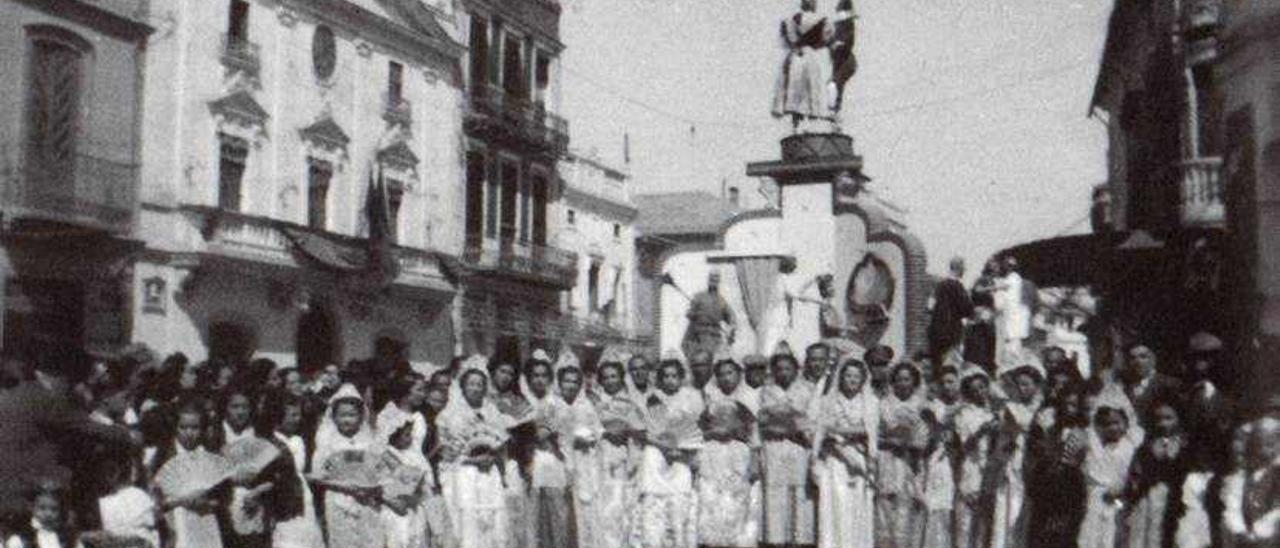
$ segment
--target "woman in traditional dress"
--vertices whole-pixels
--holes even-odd
[[[429,463],[414,443],[415,420],[406,416],[392,417],[389,421],[379,424],[379,442],[383,447],[378,466],[383,488],[382,518],[386,536],[385,548],[426,548],[430,545],[429,532],[424,511],[424,503],[431,480]],[[388,407],[395,405],[394,395]]]
[[[704,389],[704,398],[707,407],[702,419],[703,434],[706,442],[699,455],[699,475],[698,482],[699,506],[698,545],[709,548],[732,547],[755,547],[758,541],[759,517],[753,507],[752,487],[759,473],[756,418],[759,408],[759,393],[744,383],[741,366],[730,358],[717,360],[715,367],[716,380]]]
[[[783,43],[788,53],[776,82],[772,111],[775,117],[791,116],[793,126],[806,119],[830,119],[831,113],[827,92],[832,73],[832,61],[827,45],[835,31],[827,18],[816,13],[816,0],[801,0],[799,12],[782,21],[780,32]]]
[[[701,394],[685,384],[684,366],[676,359],[664,359],[659,366],[658,388],[646,401],[646,413],[649,424],[639,475],[640,500],[636,508],[631,546],[635,548],[695,548],[697,541],[698,506],[693,474],[698,450],[703,442],[697,423],[704,407]]]
[[[508,510],[504,496],[503,476],[508,420],[486,397],[489,387],[484,356],[473,356],[462,363],[460,372],[452,387],[447,405],[437,418],[442,445],[441,456],[442,493],[451,517],[451,527],[460,548],[506,548],[510,541]]]
[[[990,378],[979,366],[969,366],[962,373],[962,395],[965,401],[954,417],[955,438],[960,464],[958,468],[954,539],[956,548],[986,548],[990,537],[993,497],[990,491],[994,482],[989,459],[994,435],[999,427],[995,415],[991,410],[990,393]]]
[[[952,544],[953,513],[955,498],[955,475],[954,471],[956,448],[952,440],[954,436],[954,416],[961,404],[959,384],[959,372],[956,367],[948,365],[940,368],[936,380],[935,397],[928,401],[923,412],[929,431],[929,438],[924,454],[924,510],[922,515],[924,522],[922,547],[927,548],[950,548]]]
[[[564,528],[573,534],[578,548],[608,547],[597,542],[600,524],[596,517],[597,496],[601,482],[601,470],[598,459],[598,447],[604,430],[595,406],[585,394],[584,383],[585,376],[575,356],[567,350],[562,350],[555,367],[558,393],[555,402],[557,409],[554,424],[565,458],[565,464],[568,472],[572,504],[570,515],[573,522]]]
[[[426,402],[426,379],[419,374],[410,372],[398,375],[391,380],[388,393],[390,400],[377,416],[375,423],[378,439],[383,442],[389,439],[392,431],[398,429],[407,422],[411,425],[411,442],[414,447],[422,448],[428,434],[427,418],[419,411]]]
[[[761,454],[763,497],[763,512],[762,545],[766,547],[811,546],[816,542],[815,523],[815,503],[809,485],[810,466],[809,449],[811,443],[812,425],[807,416],[807,410],[815,394],[814,385],[800,380],[797,361],[789,352],[772,355],[771,362],[773,382],[765,385],[761,390],[760,433],[763,443]]]
[[[1081,466],[1087,444],[1088,426],[1087,412],[1080,385],[1070,385],[1057,391],[1055,404],[1042,410],[1037,416],[1028,438],[1026,459],[1028,515],[1028,544],[1040,548],[1071,548],[1075,546],[1086,503],[1085,483]]]
[[[164,485],[157,485],[159,497],[159,506],[165,514],[166,529],[162,538],[166,546],[177,548],[222,548],[222,539],[216,514],[229,497],[229,491],[222,487],[203,493],[187,495],[166,492]],[[157,448],[152,459],[151,468],[157,477],[167,472],[165,466],[177,458],[192,462],[222,458],[207,451],[204,446],[205,422],[207,418],[203,404],[193,400],[180,404],[174,413],[176,421],[169,442]]]
[[[489,363],[488,370],[490,374],[492,402],[495,407],[504,417],[510,429],[511,438],[507,446],[508,458],[504,462],[503,476],[505,489],[504,498],[506,502],[510,548],[523,548],[531,543],[534,534],[533,511],[530,507],[530,472],[534,446],[533,419],[533,407],[527,397],[529,391],[516,365],[505,361],[494,361]],[[530,364],[536,361],[546,362],[544,355],[540,349],[531,360]],[[526,364],[526,378],[530,366]]]
[[[837,382],[815,401],[811,412],[815,427],[812,455],[814,461],[812,473],[818,488],[818,548],[870,548],[875,545],[875,528],[874,481],[878,449],[880,403],[871,388],[865,364],[857,359],[848,359],[837,369]]]
[[[1123,503],[1124,488],[1133,457],[1143,438],[1142,430],[1138,428],[1132,414],[1118,400],[1128,403],[1122,393],[1112,399],[1100,398],[1094,417],[1094,428],[1089,435],[1087,450],[1083,468],[1087,484],[1088,494],[1086,510],[1078,537],[1078,547],[1083,548],[1111,548],[1116,545],[1121,533],[1119,518]]]
[[[273,434],[275,441],[287,449],[288,457],[293,460],[295,473],[299,482],[305,482],[304,474],[307,466],[307,448],[302,435],[304,401],[289,392],[267,402],[267,415],[274,426]],[[323,540],[316,514],[311,489],[304,484],[299,493],[302,498],[302,512],[291,519],[283,520],[275,524],[272,537],[272,548],[313,548],[323,545]]]
[[[997,479],[991,544],[991,548],[1022,548],[1026,543],[1026,511],[1024,465],[1027,437],[1034,417],[1042,402],[1040,387],[1044,377],[1038,363],[1027,363],[1015,367],[1000,376],[1011,386],[1008,399],[999,415],[1001,427],[992,458],[1004,468]]]
[[[527,364],[525,374],[521,381],[521,389],[528,399],[529,411],[527,426],[516,430],[517,442],[526,441],[531,445],[524,457],[528,463],[524,468],[529,487],[525,496],[525,516],[518,519],[524,521],[528,528],[529,540],[524,546],[547,548],[574,545],[577,537],[573,513],[569,471],[566,461],[566,451],[559,434],[560,400],[553,390],[554,375],[552,365],[540,349]],[[510,500],[515,481],[509,475],[508,491]]]
[[[625,546],[628,540],[634,508],[638,497],[635,482],[642,447],[640,443],[645,428],[643,410],[631,397],[627,390],[624,368],[621,361],[603,361],[596,373],[599,379],[595,405],[603,427],[602,441],[598,447],[597,460],[601,476],[598,490],[595,495],[594,518],[597,523],[595,539],[598,547]]]
[[[923,452],[927,444],[928,430],[922,415],[925,405],[924,397],[920,390],[922,383],[922,374],[912,363],[903,362],[896,365],[891,372],[891,392],[881,403],[875,527],[877,546],[888,548],[915,546],[920,540],[923,505],[922,462]]]
[[[323,496],[328,545],[358,548],[383,548],[384,532],[380,515],[381,505],[376,486],[352,485],[329,476],[325,472],[330,466],[362,459],[369,463],[369,469],[376,462],[375,443],[364,399],[353,384],[344,384],[329,400],[328,409],[316,435],[316,446],[312,461],[312,481],[324,488]]]
[[[1146,422],[1154,427],[1152,432],[1137,453],[1130,470],[1126,493],[1126,499],[1131,507],[1125,520],[1127,528],[1127,545],[1132,548],[1164,548],[1173,546],[1178,522],[1185,512],[1182,490],[1187,475],[1191,468],[1192,452],[1188,445],[1188,438],[1183,430],[1179,411],[1172,402],[1158,400],[1151,407],[1151,418]]]

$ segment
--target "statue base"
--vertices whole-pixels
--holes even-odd
[[[781,185],[826,182],[832,182],[843,176],[851,177],[858,186],[870,180],[862,172],[862,158],[853,152],[853,140],[849,135],[834,133],[801,133],[781,139],[781,161],[755,162],[747,164],[747,175],[754,177],[771,177]]]

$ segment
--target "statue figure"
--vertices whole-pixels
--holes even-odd
[[[828,92],[832,98],[832,111],[838,114],[842,107],[845,88],[847,83],[857,71],[858,65],[856,57],[853,52],[855,40],[855,22],[857,15],[854,9],[852,0],[841,0],[832,19],[834,29],[830,47],[832,63],[834,70]]]
[[[794,129],[798,129],[801,122],[808,120],[834,121],[842,106],[845,87],[857,69],[857,61],[853,52],[856,14],[851,0],[841,0],[834,16],[829,18],[815,13],[817,0],[801,0],[800,11],[781,22],[781,34],[787,54],[777,80],[772,112],[775,117],[790,116]]]
[[[706,290],[695,295],[691,300],[686,316],[689,321],[681,346],[685,356],[691,358],[700,351],[714,353],[724,344],[731,345],[734,339],[735,327],[735,317],[730,307],[718,291],[720,280],[720,273],[712,272],[708,277],[708,285]]]
[[[836,30],[826,17],[815,13],[817,0],[800,0],[800,10],[781,22],[781,36],[788,51],[776,83],[772,112],[775,117],[790,116],[794,130],[798,128],[801,122],[807,120],[829,120],[833,118],[828,91],[832,75],[832,57],[827,47]]]

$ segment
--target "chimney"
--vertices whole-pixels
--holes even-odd
[[[727,194],[729,203],[736,208],[740,206],[740,192],[738,187],[733,186],[728,188]]]

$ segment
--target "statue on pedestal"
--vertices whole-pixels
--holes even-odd
[[[723,345],[733,345],[736,326],[734,314],[728,304],[719,293],[720,275],[713,271],[708,277],[708,286],[706,291],[697,294],[692,297],[686,316],[689,322],[682,343],[682,350],[687,358],[691,358],[700,351],[714,353]]]
[[[857,69],[857,62],[853,54],[855,17],[851,0],[842,0],[834,17],[816,14],[816,0],[801,0],[799,11],[781,22],[781,36],[787,53],[776,82],[772,112],[775,117],[790,116],[794,130],[799,128],[801,123],[807,121],[821,121],[834,122],[842,103],[845,85]]]

